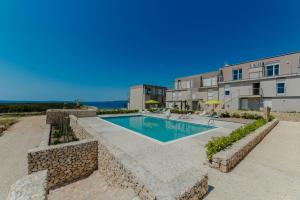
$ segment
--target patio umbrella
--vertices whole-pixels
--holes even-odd
[[[215,108],[215,105],[219,105],[223,103],[222,101],[214,100],[209,100],[204,103],[207,105],[212,105],[213,107],[213,112]]]
[[[148,104],[159,104],[159,102],[155,100],[149,100],[144,103]]]
[[[214,100],[209,100],[204,103],[207,105],[218,105],[224,103],[222,101]]]

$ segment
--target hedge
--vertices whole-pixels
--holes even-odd
[[[112,114],[123,114],[136,113],[140,111],[136,110],[129,110],[121,109],[118,109],[114,110],[97,110],[97,115]]]
[[[252,133],[257,129],[262,126],[266,124],[268,122],[264,119],[258,119],[251,123],[237,129],[231,132],[228,136],[224,136],[216,137],[211,140],[205,145],[207,158],[210,162],[213,156],[213,155],[227,148],[237,141]]]
[[[235,113],[230,114],[230,113],[226,111],[226,112],[221,113],[220,117],[225,118],[230,118],[228,117],[237,118],[251,119],[258,120],[256,119],[260,119],[264,118],[262,116],[257,114],[243,113],[240,114],[235,112]]]

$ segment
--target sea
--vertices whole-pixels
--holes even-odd
[[[127,108],[127,105],[128,101],[124,100],[121,100],[117,101],[101,101],[85,102],[81,102],[81,104],[88,106],[93,106],[98,108],[99,109],[118,109]],[[57,103],[62,102],[71,102],[69,101],[12,101],[0,100],[0,104],[15,103],[49,103],[53,102]]]

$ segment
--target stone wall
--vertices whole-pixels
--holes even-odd
[[[72,115],[70,115],[70,127],[72,128],[73,132],[77,139],[78,138],[80,140],[86,139],[90,139],[93,138],[87,130],[82,127],[81,123],[76,116]]]
[[[49,147],[42,146],[38,148],[30,150],[27,157],[28,159],[28,172],[29,174],[43,170],[48,170],[48,187],[53,188],[73,181],[90,175],[93,171],[98,169],[98,140],[84,140],[76,142],[62,144],[58,145],[48,146]]]
[[[128,157],[121,162],[110,152],[112,149],[117,153],[123,154],[114,147],[112,147],[104,138],[99,141],[99,170],[103,175],[108,183],[113,184],[126,188],[130,188],[134,190],[141,200],[161,200],[170,199],[183,200],[202,199],[208,191],[208,178],[207,173],[201,177],[199,177],[199,181],[192,187],[188,188],[184,191],[178,191],[178,195],[175,197],[162,197],[154,192],[140,180],[124,165],[122,163],[130,162],[137,162],[135,161],[130,161],[130,158]],[[135,168],[142,176],[147,177],[148,181],[152,179],[152,175],[137,164]],[[152,187],[156,187],[155,183],[154,181]],[[168,187],[168,182],[167,185],[163,185],[162,187]]]
[[[300,122],[300,114],[299,112],[297,113],[278,112],[271,112],[271,115],[278,119],[280,121],[291,121]],[[236,111],[230,111],[230,113],[244,113],[257,114],[263,116],[265,115],[265,113],[261,111],[245,111],[240,110]]]
[[[50,139],[50,137],[51,125],[47,124],[46,125],[43,131],[41,141],[39,147],[48,147]]]
[[[48,191],[47,180],[48,176],[47,175],[47,170],[37,172],[30,175],[25,176],[15,182],[11,187],[8,195],[7,200],[47,200],[47,195]]]
[[[92,109],[83,110],[75,109],[51,109],[46,111],[46,123],[49,124],[57,124],[61,123],[63,118],[69,116],[69,115],[73,115],[80,118],[83,117],[95,117],[96,115],[96,110]]]
[[[223,172],[228,172],[232,169],[251,151],[279,122],[277,119],[272,120],[274,121],[269,122],[263,126],[259,128],[253,133],[249,135],[235,143],[229,148],[220,152],[216,153],[218,154],[213,155],[212,161],[210,164],[211,167],[219,170]]]

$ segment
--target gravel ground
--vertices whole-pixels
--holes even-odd
[[[4,135],[0,136],[0,162],[1,160],[0,169],[0,200],[4,200],[7,196],[11,185],[20,178],[27,174],[27,152],[28,150],[38,146],[41,140],[42,134],[42,130],[45,126],[45,116],[32,116],[30,117],[25,117],[19,118],[19,122],[8,129],[4,133]]]

